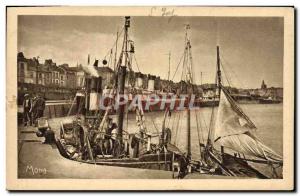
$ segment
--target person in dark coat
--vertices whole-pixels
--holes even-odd
[[[38,95],[37,99],[35,103],[36,105],[35,104],[36,110],[36,115],[35,119],[37,119],[43,117],[45,106],[45,101],[42,97]]]
[[[32,123],[31,118],[31,114],[30,110],[32,105],[32,100],[30,98],[29,94],[25,94],[24,96],[23,107],[23,120],[24,126],[31,125]]]
[[[179,169],[179,174],[178,178],[180,179],[184,178],[187,174],[188,172],[189,158],[186,154],[185,152],[181,157],[180,155],[178,162],[179,160],[180,171]]]
[[[36,116],[36,106],[37,96],[34,96],[32,99],[31,103],[30,114],[32,124],[34,124],[35,126],[36,122],[36,118],[35,120]]]

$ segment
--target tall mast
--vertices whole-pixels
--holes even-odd
[[[217,79],[216,84],[218,89],[217,90],[219,98],[220,98],[221,88],[221,76],[220,61],[220,57],[219,46],[217,46]],[[207,142],[207,147],[212,147],[213,143],[214,132],[212,127],[214,116],[214,105],[212,108],[212,112],[210,121],[208,137]],[[215,94],[214,99],[216,98],[216,92]]]
[[[125,67],[127,66],[128,62],[128,29],[130,26],[130,18],[131,17],[127,16],[125,18],[125,25],[124,29],[125,28],[124,38],[125,48],[125,52],[124,50],[125,54]]]
[[[220,63],[220,59],[219,46],[217,46],[217,80],[218,94],[220,98],[221,88],[221,74]]]
[[[191,125],[190,109],[188,105],[187,114],[187,155],[190,159],[191,157],[191,130],[190,123]],[[190,101],[190,94],[188,98],[188,104]]]
[[[117,31],[116,43],[115,50],[114,63],[114,71],[116,71],[117,61],[117,53],[118,47],[117,49],[118,43],[118,35],[119,37],[118,33],[120,32]]]
[[[168,56],[169,54],[169,61],[168,74],[168,82],[170,78],[170,62],[171,56],[171,52],[169,52]]]
[[[192,60],[190,57],[190,63],[188,57],[190,56],[191,50],[190,40],[188,38],[188,29],[190,29],[190,25],[186,25],[185,42],[185,53],[187,57],[186,58],[184,62],[185,63],[187,63],[186,68],[187,68],[186,79],[187,85],[192,85],[192,84],[191,69],[192,64],[191,60]],[[191,99],[191,93],[192,93],[189,88],[187,88],[188,98],[187,117],[187,156],[190,160],[191,156],[191,126],[190,128],[191,121],[190,112],[189,103]],[[190,65],[188,64],[189,62],[190,64]]]
[[[125,80],[126,74],[126,68],[128,64],[128,51],[127,47],[128,35],[128,29],[130,26],[130,17],[126,15],[125,19],[124,32],[124,36],[123,49],[122,53],[125,53],[125,61],[123,66],[121,58],[123,57],[120,58],[120,63],[118,69],[118,77],[117,75],[118,80],[117,91],[118,89],[119,101],[123,103],[124,97]],[[118,137],[121,143],[122,141],[123,128],[124,110],[124,104],[118,106],[117,112],[118,128],[117,127],[118,133]]]

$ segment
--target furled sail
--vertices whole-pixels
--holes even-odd
[[[282,162],[282,157],[274,152],[273,150],[261,143],[257,137],[255,136],[254,131],[256,128],[254,124],[243,112],[240,107],[237,106],[227,91],[223,86],[222,88],[220,98],[219,106],[216,118],[214,134],[214,141],[215,145],[221,145],[234,151],[242,153],[246,155],[254,156],[263,159],[276,162]]]

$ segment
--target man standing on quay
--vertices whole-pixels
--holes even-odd
[[[31,111],[32,101],[29,96],[29,94],[25,94],[24,96],[23,107],[23,120],[24,126],[27,126],[32,124],[30,116],[31,116],[30,109]]]
[[[35,125],[36,127],[36,120],[39,118],[43,117],[43,115],[45,107],[45,100],[39,95],[37,95],[37,96],[33,102],[32,108],[31,109],[33,113],[33,122]]]

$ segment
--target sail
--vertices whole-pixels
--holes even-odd
[[[222,87],[220,98],[219,106],[216,118],[214,134],[214,139],[215,145],[220,145],[235,151],[248,155],[272,161],[282,161],[282,157],[274,152],[274,151],[259,141],[254,132],[256,128],[254,124],[243,112],[235,103],[226,90]]]

